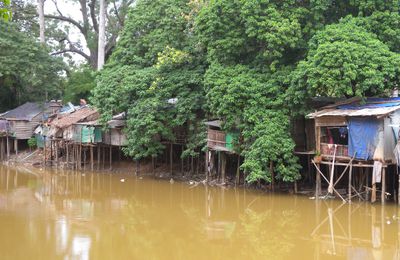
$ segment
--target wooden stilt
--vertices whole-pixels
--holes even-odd
[[[43,162],[44,160],[43,165],[44,163],[43,167],[46,167],[46,163],[47,157],[46,159],[47,153],[47,149],[46,145],[47,147],[46,142],[47,137],[44,137],[44,155]]]
[[[208,177],[209,179],[209,150],[207,149],[205,153],[205,174],[206,180],[207,182],[209,181]]]
[[[90,149],[90,153],[91,167],[91,171],[95,170],[94,169],[94,160],[93,151],[93,147],[91,144]]]
[[[70,158],[69,153],[69,144],[67,143],[65,144],[66,150],[66,167],[70,166],[69,165],[69,158],[70,160],[69,156]]]
[[[384,167],[383,166],[382,171],[381,186],[382,184],[381,193],[381,201],[382,205],[385,204],[386,188],[386,167]]]
[[[55,140],[55,157],[56,167],[58,167],[58,151],[59,147],[58,142],[59,141]]]
[[[15,138],[14,141],[15,155],[18,156],[18,139]]]
[[[226,154],[222,152],[221,155],[221,181],[224,185],[225,184],[226,176]]]
[[[102,158],[102,168],[104,171],[105,167],[105,160],[106,148],[104,145],[103,147],[102,151],[103,149]]]
[[[97,170],[100,170],[100,151],[101,147],[100,149],[100,144],[97,144]]]
[[[184,168],[184,161],[182,156],[184,151],[184,145],[182,145],[181,156],[181,172],[183,176]]]
[[[7,162],[10,158],[10,150],[9,139],[9,135],[7,134],[6,138],[6,142],[7,156]]]
[[[351,161],[350,164],[349,174],[348,183],[348,201],[351,202],[352,188],[352,169],[353,165]]]
[[[110,166],[110,170],[112,170],[112,145],[110,145],[109,150],[110,150],[109,161]]]
[[[316,174],[316,190],[315,195],[316,199],[318,199],[321,193],[321,181],[320,170],[319,172],[320,168],[320,164],[318,162],[316,165],[317,169]]]
[[[372,188],[371,199],[371,203],[377,202],[376,201],[376,182],[374,177],[372,175],[371,181],[372,179]],[[367,180],[366,187],[368,187],[368,178]],[[373,175],[373,171],[371,174]]]
[[[240,156],[238,153],[237,158],[237,165],[236,172],[235,185],[236,185],[240,184]]]
[[[173,173],[173,144],[171,141],[170,146],[169,161],[171,162],[169,162],[170,164],[170,174],[172,177]]]

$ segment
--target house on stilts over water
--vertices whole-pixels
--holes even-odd
[[[227,160],[237,160],[236,169],[232,169],[236,172],[236,182],[240,181],[239,180],[240,168],[239,170],[240,162],[240,155],[235,153],[235,149],[239,144],[240,131],[224,131],[222,128],[222,121],[218,120],[213,120],[205,123],[207,127],[207,140],[206,163],[206,174],[207,178],[214,178],[215,176],[220,179],[223,184],[226,180],[227,164]],[[230,162],[228,165],[232,165]]]
[[[52,101],[47,103],[36,103],[28,102],[20,106],[1,115],[0,118],[2,120],[6,120],[9,125],[9,132],[8,136],[13,140],[13,142],[9,142],[8,151],[10,151],[12,146],[16,154],[18,154],[18,150],[19,140],[23,140],[25,141],[31,138],[34,134],[34,129],[49,117],[57,112],[61,107],[61,102],[56,101]]]
[[[389,195],[396,199],[394,193],[399,191],[393,188],[389,193],[386,187],[393,187],[398,181],[397,167],[400,159],[399,131],[400,125],[400,98],[368,98],[364,100],[358,98],[354,98],[324,107],[318,111],[306,116],[314,121],[316,154],[312,162],[316,169],[316,196],[321,196],[321,179],[328,188],[328,193],[336,195],[345,201],[356,197],[363,200],[370,197],[372,202],[376,201],[377,192],[380,193],[382,204]],[[338,185],[347,186],[347,196],[338,189]]]

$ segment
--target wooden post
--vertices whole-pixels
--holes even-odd
[[[18,156],[18,139],[15,138],[14,141],[15,155]]]
[[[209,151],[207,147],[205,154],[205,172],[206,182],[210,181],[209,180],[208,177],[209,179]]]
[[[100,144],[97,144],[97,170],[100,170]]]
[[[46,165],[46,159],[47,153],[46,155],[47,151],[46,146],[46,141],[47,137],[44,137],[44,168]]]
[[[382,205],[385,204],[386,187],[386,167],[383,167],[382,170],[381,186],[382,185],[381,191],[381,201]]]
[[[348,199],[349,203],[351,202],[352,188],[352,162],[350,162],[349,176],[348,181]]]
[[[235,185],[240,184],[240,154],[238,154],[237,159],[237,167],[236,172]]]
[[[112,170],[112,145],[110,145],[109,150],[110,148],[109,162],[110,166],[110,170]]]
[[[7,162],[9,160],[10,156],[10,148],[9,141],[9,137],[8,132],[6,138],[6,142],[7,156]]]
[[[104,145],[103,147],[102,151],[103,149],[102,158],[102,168],[104,171],[105,167],[105,160],[106,148]]]
[[[90,153],[91,167],[91,171],[95,170],[94,169],[94,160],[93,151],[93,147],[91,144],[90,149]]]
[[[170,159],[169,157],[170,163],[170,174],[172,177],[173,173],[173,144],[171,141],[170,146],[170,155],[169,153]]]
[[[66,165],[68,169],[69,163],[69,144],[67,143],[65,143],[66,149]]]
[[[58,140],[55,140],[55,153],[56,167],[58,167],[58,151],[59,147],[58,144]]]
[[[320,164],[318,163],[316,163],[317,167],[316,176],[316,192],[315,196],[317,200],[318,199],[321,193],[321,179],[320,172],[317,170],[320,169]]]
[[[226,172],[226,155],[223,151],[221,154],[221,178],[222,184],[225,184]]]

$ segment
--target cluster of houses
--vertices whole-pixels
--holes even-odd
[[[105,153],[107,153],[107,160],[111,166],[113,149],[119,149],[126,144],[126,137],[122,130],[125,125],[125,114],[116,115],[113,119],[109,121],[105,127],[98,122],[99,118],[99,113],[93,108],[87,105],[85,101],[81,102],[81,105],[75,106],[70,103],[63,106],[61,101],[52,101],[45,103],[36,103],[28,102],[12,110],[6,112],[0,115],[0,158],[3,160],[10,158],[10,153],[14,153],[18,155],[19,148],[26,148],[33,139],[36,145],[44,150],[43,164],[65,164],[79,169],[89,164],[93,170],[94,160],[94,153],[97,152],[97,161],[99,166],[102,157],[104,167]],[[90,159],[87,153],[90,154]]]
[[[355,98],[333,102],[326,100],[313,104],[316,111],[294,121],[292,132],[296,145],[296,153],[299,157],[303,167],[303,180],[311,181],[315,186],[316,197],[321,197],[323,188],[327,188],[327,194],[339,197],[344,201],[350,201],[355,198],[376,200],[378,193],[383,203],[389,197],[400,202],[400,195],[396,184],[399,183],[398,168],[400,161],[399,131],[400,127],[400,97],[391,98],[369,98],[365,99]],[[42,104],[29,102],[0,115],[0,160],[10,159],[10,153],[18,153],[18,149],[28,147],[28,141],[34,137],[38,147],[44,149],[43,164],[64,164],[71,168],[79,169],[87,167],[93,170],[95,162],[98,167],[107,165],[111,168],[114,150],[119,150],[126,145],[127,140],[123,130],[126,124],[126,118],[124,113],[115,116],[105,126],[100,124],[98,111],[85,103],[75,106],[70,103],[63,106],[59,100]],[[207,178],[217,178],[224,183],[228,174],[233,175],[237,182],[244,176],[240,169],[242,159],[236,148],[240,141],[240,131],[227,132],[222,129],[223,122],[216,120],[206,122],[207,128],[207,148],[204,163]],[[180,146],[183,153],[185,138],[170,144],[170,149],[166,149],[165,162],[171,165],[171,174],[174,158],[180,158],[174,149]]]

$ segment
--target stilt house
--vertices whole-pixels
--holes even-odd
[[[85,107],[78,110],[68,114],[63,115],[59,115],[60,117],[53,120],[50,124],[50,128],[48,136],[54,138],[60,138],[66,141],[74,141],[74,134],[77,134],[76,130],[74,130],[74,124],[82,122],[87,122],[97,120],[99,117],[99,113],[94,109],[89,107]]]
[[[61,102],[57,101],[53,101],[44,104],[28,102],[20,106],[1,115],[0,119],[6,120],[9,124],[9,134],[14,140],[14,149],[17,154],[18,152],[18,140],[26,140],[32,137],[37,126],[47,119],[51,115],[56,113],[61,107]]]
[[[371,200],[375,202],[376,184],[382,182],[381,198],[383,203],[385,199],[386,180],[385,176],[388,166],[396,164],[396,153],[395,148],[399,138],[400,116],[400,98],[367,98],[365,101],[358,98],[353,98],[336,104],[324,107],[319,111],[309,114],[308,117],[315,119],[315,135],[316,153],[321,155],[322,159],[318,159],[317,166],[325,164],[329,166],[330,182],[329,180],[330,189],[334,191],[334,168],[338,166],[346,166],[345,170],[350,168],[349,177],[349,201],[351,198],[351,171],[352,167],[362,167],[372,169],[371,183],[367,182],[365,186],[372,185],[372,195]],[[317,194],[320,186],[319,180],[317,180]],[[317,174],[317,178],[321,175]],[[317,169],[322,175],[322,172]]]
[[[121,113],[112,117],[114,118],[107,123],[108,130],[104,133],[103,140],[104,144],[113,146],[117,146],[121,147],[126,145],[127,141],[126,135],[123,131],[123,129],[126,125],[126,118],[125,113]]]

